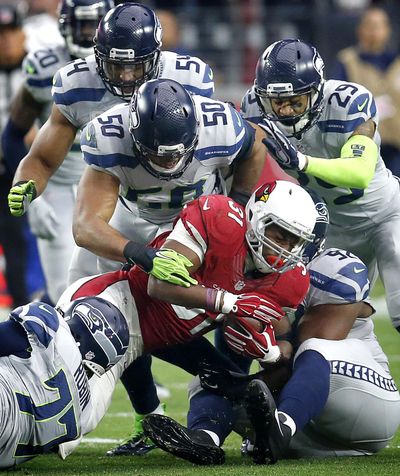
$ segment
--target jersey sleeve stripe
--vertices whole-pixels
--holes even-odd
[[[197,160],[201,161],[206,161],[216,159],[223,157],[235,156],[240,150],[242,146],[244,139],[244,133],[240,140],[236,144],[229,146],[215,146],[207,147],[200,149],[195,150],[195,156]]]
[[[53,77],[47,77],[47,78],[41,79],[28,78],[27,82],[28,86],[42,88],[48,88],[52,86]]]
[[[365,117],[360,117],[352,120],[335,120],[319,121],[317,124],[321,132],[326,133],[330,132],[333,133],[341,133],[345,134],[346,133],[353,132],[357,127],[365,122]]]
[[[323,291],[337,296],[350,303],[358,301],[357,297],[357,293],[355,289],[351,286],[345,283],[332,279],[325,275],[310,269],[310,281],[312,286]]]
[[[53,95],[54,103],[62,105],[70,105],[74,104],[78,102],[88,102],[86,101],[95,102],[100,102],[103,98],[106,92],[106,89],[82,88],[77,88],[61,93],[57,93],[54,88]]]
[[[112,154],[100,155],[93,154],[86,151],[82,148],[83,153],[85,162],[90,165],[96,165],[103,168],[109,168],[118,166],[132,168],[136,168],[137,162],[130,156],[122,154],[116,153]]]
[[[201,96],[211,98],[214,92],[214,87],[202,89],[189,84],[183,84],[184,88],[192,94],[201,95]]]

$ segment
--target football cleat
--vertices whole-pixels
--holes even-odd
[[[111,450],[107,451],[106,456],[142,456],[146,454],[157,447],[144,435],[142,424],[143,419],[143,415],[136,414],[135,417],[134,431],[131,435],[121,442],[121,444]]]
[[[291,429],[285,424],[286,416],[282,413],[278,412],[274,399],[266,384],[260,380],[253,380],[248,386],[245,397],[244,403],[246,410],[255,432],[255,439],[253,453],[253,461],[258,464],[274,464],[282,457],[289,446],[291,435]]]
[[[143,421],[143,427],[145,435],[151,439],[159,448],[173,455],[199,465],[216,465],[223,464],[225,460],[225,455],[223,450],[213,442],[212,438],[205,431],[187,429],[174,420],[166,416],[157,414],[150,414],[145,417]]]
[[[216,367],[206,362],[201,363],[201,364],[198,372],[202,388],[206,390],[228,398],[235,401],[242,399],[249,383],[254,377],[252,374],[251,376],[229,370],[223,367]]]

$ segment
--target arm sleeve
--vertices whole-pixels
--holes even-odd
[[[320,158],[307,156],[308,163],[304,172],[308,174],[324,180],[329,183],[336,186],[350,188],[358,188],[363,189],[367,188],[374,175],[379,153],[377,144],[371,139],[363,135],[354,135],[342,146],[340,158],[330,159]]]
[[[30,346],[27,334],[23,327],[17,322],[13,320],[9,320],[0,323],[0,357],[8,356],[12,354],[18,353],[25,350],[30,347]]]
[[[19,129],[10,118],[6,125],[1,138],[4,160],[10,173],[14,174],[20,162],[27,153],[27,149],[25,145],[24,138],[29,130]]]

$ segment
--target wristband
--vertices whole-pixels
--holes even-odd
[[[157,250],[142,244],[137,243],[130,241],[124,246],[123,254],[127,261],[131,264],[137,264],[141,268],[147,273],[151,271],[153,267],[153,260],[156,255]]]
[[[228,314],[232,311],[237,300],[238,296],[232,293],[225,291],[222,296],[221,308],[221,312],[224,314]]]

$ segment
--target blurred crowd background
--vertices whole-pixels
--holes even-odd
[[[300,38],[316,46],[325,62],[327,78],[347,80],[364,84],[374,94],[380,118],[380,131],[382,138],[382,155],[387,165],[396,175],[400,175],[400,51],[400,0],[153,0],[140,2],[156,10],[163,27],[163,49],[198,56],[213,67],[216,85],[215,98],[232,101],[239,108],[241,98],[253,82],[256,63],[259,56],[270,43],[284,38]],[[0,14],[0,132],[8,116],[9,105],[12,95],[14,75],[20,67],[24,55],[29,51],[64,44],[58,29],[58,0],[0,0],[0,6],[11,3],[20,9],[22,21]],[[5,198],[11,182],[11,177],[2,176],[0,159],[0,220],[0,307],[3,302],[10,306],[10,297],[6,295],[5,285],[1,272],[6,267],[1,261],[1,246],[10,245],[11,252],[19,253],[11,231],[11,226],[23,226],[20,218],[11,222]],[[38,279],[38,272],[34,269],[32,273],[28,270],[27,287],[31,298],[43,289],[43,279]],[[12,27],[14,36],[5,34]],[[37,258],[28,258],[28,262],[38,262]],[[124,3],[124,0],[115,0],[115,4]],[[37,253],[34,246],[29,253]],[[25,293],[21,293],[21,302],[25,297]]]
[[[387,12],[390,23],[386,28],[379,20],[371,22],[369,28],[372,42],[384,43],[383,47],[397,52],[400,46],[399,32],[400,20],[400,0],[377,1],[369,0],[180,0],[162,1],[142,2],[162,11],[161,20],[165,19],[163,48],[189,53],[199,56],[213,67],[218,87],[217,95],[235,102],[240,101],[245,89],[253,82],[255,66],[259,56],[268,44],[283,38],[300,38],[313,44],[317,47],[325,61],[327,77],[330,77],[335,68],[336,55],[340,50],[357,42],[357,26],[364,11],[371,6],[381,7]]]

